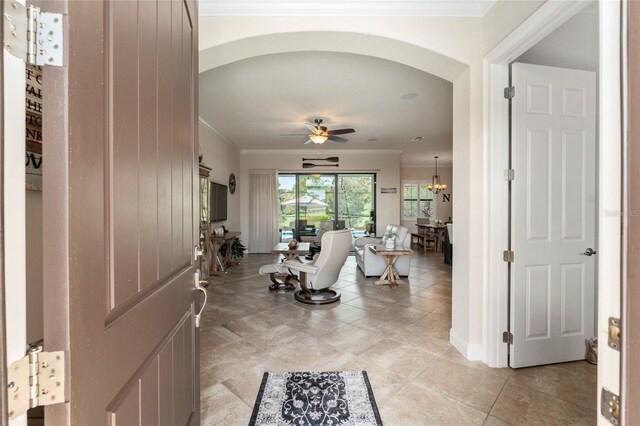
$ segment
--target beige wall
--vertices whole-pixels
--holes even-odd
[[[203,155],[203,160],[201,164],[211,168],[210,181],[224,185],[228,185],[230,173],[235,173],[237,185],[235,194],[228,194],[228,207],[227,216],[228,220],[224,222],[216,222],[217,227],[224,225],[227,229],[236,231],[240,229],[240,199],[242,191],[240,172],[240,155],[238,150],[228,141],[205,125],[200,123],[199,129],[200,145],[201,151]]]
[[[504,39],[509,34],[514,30],[534,12],[547,1],[545,0],[498,0],[485,15],[484,20],[484,47],[483,52],[488,53]]]
[[[244,234],[249,232],[249,218],[247,213],[249,209],[249,174],[251,170],[268,169],[283,172],[327,172],[331,173],[350,172],[375,172],[377,176],[377,207],[377,233],[381,233],[388,223],[399,224],[400,216],[399,208],[400,192],[400,152],[378,153],[374,154],[359,152],[345,153],[346,150],[336,151],[322,150],[322,157],[331,156],[336,156],[340,157],[339,168],[334,167],[307,169],[302,168],[302,157],[308,157],[313,154],[309,151],[301,151],[297,153],[288,151],[281,153],[267,152],[242,152],[241,158],[242,202],[241,200],[242,221],[241,230]],[[394,187],[398,189],[396,194],[380,194],[380,188]]]
[[[438,166],[438,173],[441,177],[441,182],[448,186],[444,194],[450,194],[450,201],[443,201],[442,193],[434,196],[436,205],[436,215],[435,219],[446,221],[451,216],[453,220],[452,208],[453,204],[453,191],[452,166]],[[435,172],[435,167],[431,166],[427,167],[407,166],[401,166],[401,182],[418,181],[423,181],[430,182],[432,177]],[[401,220],[403,226],[408,227],[414,233],[416,220]],[[402,207],[402,200],[400,200],[400,210]]]
[[[32,343],[43,338],[43,240],[42,236],[43,228],[43,216],[42,191],[38,191],[26,190],[26,247],[27,261],[26,265],[27,303],[27,342]]]

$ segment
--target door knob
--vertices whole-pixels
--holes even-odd
[[[589,248],[583,253],[580,254],[582,255],[591,256],[596,254],[596,251],[591,248]]]

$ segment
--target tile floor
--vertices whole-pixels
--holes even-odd
[[[449,344],[448,336],[451,325],[451,269],[443,264],[441,253],[417,253],[413,258],[409,278],[398,288],[374,287],[372,278],[366,279],[356,265],[354,257],[349,257],[336,286],[343,293],[340,303],[317,307],[294,302],[292,293],[276,294],[268,292],[269,279],[258,274],[259,266],[277,261],[273,255],[251,255],[239,265],[230,268],[226,276],[212,278],[208,287],[209,299],[201,325],[201,401],[202,425],[247,425],[264,371],[367,370],[384,425],[471,424],[499,425],[550,424],[596,424],[596,368],[585,361],[516,370],[488,368],[484,363],[467,361]]]

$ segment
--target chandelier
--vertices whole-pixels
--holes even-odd
[[[437,162],[438,156],[435,156],[435,173],[432,177],[432,181],[431,183],[427,185],[428,190],[436,194],[437,194],[445,190],[446,190],[447,186],[446,184],[442,184],[441,181],[439,174],[438,176],[437,166]]]

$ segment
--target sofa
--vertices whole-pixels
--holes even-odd
[[[385,244],[384,238],[376,237],[362,237],[355,240],[355,255],[357,264],[366,277],[377,276],[381,276],[385,271],[387,266],[385,257],[374,254],[368,246]],[[388,225],[384,233],[385,234],[391,233],[395,234],[396,246],[400,245],[405,248],[411,248],[411,234],[407,227],[395,225]],[[411,256],[400,256],[394,265],[396,270],[400,276],[408,276],[410,268]]]

